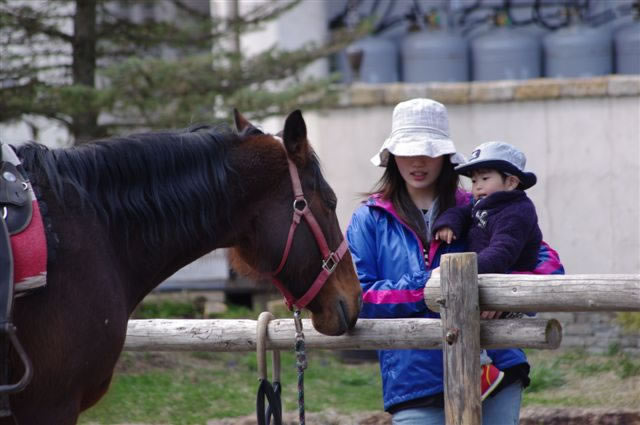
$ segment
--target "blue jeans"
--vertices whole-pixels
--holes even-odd
[[[482,405],[482,421],[483,425],[518,425],[523,388],[521,382],[517,381],[497,393],[494,397],[490,397],[485,400]],[[399,411],[392,416],[392,425],[445,425],[444,408],[413,408]]]

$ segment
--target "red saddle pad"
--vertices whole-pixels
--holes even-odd
[[[14,281],[16,293],[37,288],[46,285],[47,248],[43,223],[37,200],[33,202],[33,214],[30,224],[21,232],[10,237],[14,264]]]

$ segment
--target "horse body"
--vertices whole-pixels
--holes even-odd
[[[297,165],[308,204],[324,232],[328,245],[334,250],[343,239],[335,214],[335,196],[323,178],[306,138],[306,128],[301,115],[296,111],[286,119],[283,145],[277,138],[262,133],[237,113],[236,124],[240,133],[223,134],[208,128],[172,133],[146,134],[64,150],[50,151],[36,144],[17,150],[37,192],[48,223],[47,239],[51,247],[47,270],[47,286],[28,296],[15,299],[13,314],[18,335],[34,365],[34,377],[25,390],[10,397],[14,417],[0,420],[0,424],[75,424],[79,413],[96,403],[106,392],[125,339],[128,317],[145,295],[180,268],[216,248],[235,247],[235,262],[244,262],[255,272],[268,276],[279,265],[292,216],[293,193],[287,163],[287,156]],[[336,270],[309,305],[315,329],[327,335],[340,335],[355,325],[360,307],[360,287],[349,257]],[[293,240],[290,256],[278,277],[295,297],[300,299],[321,269],[321,255],[309,226],[301,225]],[[10,353],[11,376],[21,376],[22,369],[15,353]]]

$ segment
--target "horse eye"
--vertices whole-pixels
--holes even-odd
[[[337,200],[335,197],[331,197],[326,199],[326,204],[329,209],[334,210],[337,208]]]

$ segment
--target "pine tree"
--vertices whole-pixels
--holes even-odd
[[[196,122],[227,121],[234,106],[253,119],[289,112],[296,107],[308,109],[331,105],[335,100],[329,79],[302,78],[299,73],[306,65],[341,48],[358,34],[341,35],[328,45],[309,45],[294,51],[283,51],[273,48],[250,58],[237,48],[237,40],[244,32],[253,30],[297,5],[300,0],[261,3],[250,12],[229,20],[211,19],[207,1],[171,0],[62,0],[50,1],[0,0],[0,122],[28,121],[30,116],[43,116],[60,122],[67,127],[77,143],[130,130],[183,127]],[[133,20],[126,11],[132,8],[159,10],[170,7],[172,20],[153,15]]]

